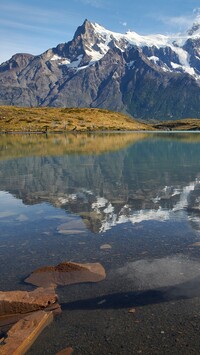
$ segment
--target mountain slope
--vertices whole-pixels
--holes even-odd
[[[0,105],[69,107],[99,107],[127,113],[135,117],[143,118],[168,119],[190,117],[200,118],[200,24],[195,24],[185,35],[169,36],[159,35],[141,36],[134,32],[129,32],[125,34],[116,33],[109,31],[97,24],[85,20],[82,26],[78,27],[71,42],[61,44],[37,56],[26,54],[17,54],[8,61],[0,65]]]

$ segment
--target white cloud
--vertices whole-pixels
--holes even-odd
[[[125,22],[120,22],[121,25],[125,27],[127,26],[127,22],[123,21]]]
[[[162,16],[158,19],[160,19],[160,21],[167,25],[172,27],[174,28],[178,28],[178,30],[184,30],[190,28],[194,22],[195,21],[194,16],[176,16],[174,17]]]
[[[166,23],[176,26],[189,26],[193,23],[194,19],[193,18],[188,16],[189,17],[185,16],[178,16],[176,17],[166,18]]]
[[[189,15],[175,16],[166,16],[158,13],[156,14],[150,14],[146,17],[151,17],[149,18],[153,19],[158,22],[162,22],[163,24],[168,26],[169,30],[167,31],[184,31],[190,29],[194,23],[200,23],[200,7],[193,9],[192,13],[188,14]]]
[[[198,22],[199,24],[200,20],[200,8],[195,8],[191,14],[190,15],[174,16],[169,16],[157,15],[155,18],[156,20],[161,22],[165,24],[173,29],[181,31],[188,29],[195,23]]]

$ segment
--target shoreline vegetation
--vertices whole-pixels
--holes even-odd
[[[29,156],[51,156],[81,154],[85,155],[89,154],[97,155],[125,148],[132,144],[136,143],[147,138],[148,134],[145,132],[137,133],[139,132],[126,132],[126,134],[122,134],[121,132],[108,132],[105,134],[100,131],[97,135],[95,131],[90,133],[84,132],[79,133],[71,132],[67,132],[63,134],[40,134],[39,136],[36,134],[2,134],[0,140],[0,160],[18,158]]]
[[[72,132],[85,132],[108,131],[200,131],[200,119],[185,119],[166,121],[150,122],[142,122],[132,118],[122,113],[109,111],[109,110],[93,108],[57,108],[47,107],[33,108],[9,106],[0,106],[0,133],[35,133],[39,134]]]
[[[74,155],[78,154],[83,155],[98,155],[110,152],[114,152],[128,147],[132,145],[148,139],[152,133],[155,135],[155,139],[160,139],[160,135],[162,135],[162,139],[170,140],[173,133],[173,140],[178,139],[179,142],[192,143],[200,143],[200,135],[189,132],[176,133],[166,132],[163,136],[163,132],[135,132],[89,132],[67,132],[63,134],[39,134],[2,134],[0,137],[0,160],[6,160],[27,157],[52,156]]]

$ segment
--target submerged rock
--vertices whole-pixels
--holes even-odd
[[[79,234],[84,233],[86,232],[86,228],[82,220],[78,220],[73,218],[70,222],[64,223],[60,225],[59,225],[57,229],[59,234],[71,235],[72,234]]]
[[[71,262],[64,262],[54,266],[47,266],[37,269],[32,273],[31,273],[29,277],[24,280],[27,282],[37,286],[47,287],[52,286],[56,287],[58,285],[68,285],[77,283],[88,282],[97,282],[103,280],[106,276],[105,270],[100,263],[87,263],[83,264]]]
[[[30,292],[24,291],[16,291],[0,292],[0,314],[1,316],[5,315],[21,313],[26,313],[43,309],[47,307],[56,303],[58,298],[53,287],[45,288],[38,288],[35,290]]]
[[[4,345],[1,345],[0,352],[1,355],[6,355],[10,354],[21,355],[25,354],[42,331],[45,327],[51,323],[53,319],[53,312],[38,311],[26,316],[20,320],[8,331],[7,336],[4,340]]]

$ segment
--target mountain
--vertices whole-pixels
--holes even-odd
[[[134,32],[123,34],[112,32],[99,25],[85,20],[82,26],[78,27],[71,42],[61,44],[37,56],[26,54],[16,54],[9,60],[0,65],[0,105],[35,106],[70,107],[98,107],[127,113],[137,118],[152,118],[162,120],[168,119],[190,117],[200,118],[200,24],[196,23],[186,34],[180,34],[172,36],[158,35],[141,36]]]

